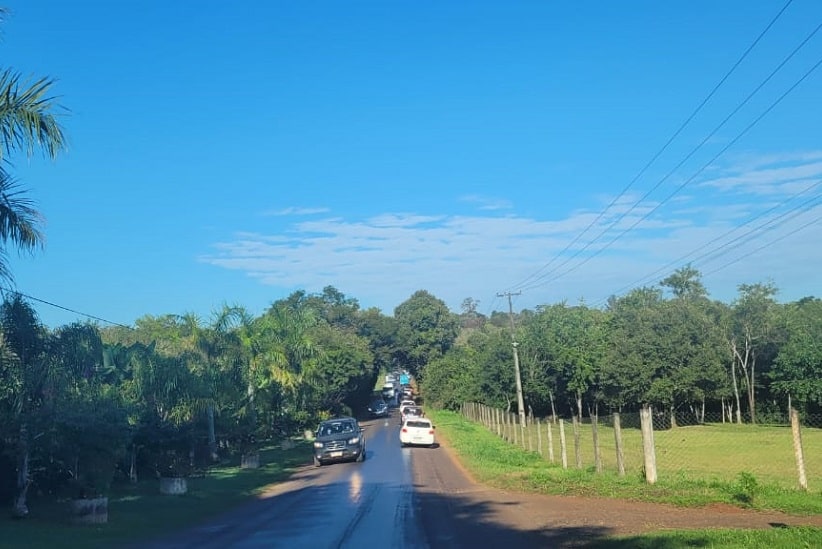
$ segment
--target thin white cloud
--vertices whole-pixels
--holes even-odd
[[[303,216],[320,214],[329,212],[330,208],[320,207],[311,208],[301,207],[289,207],[284,209],[274,210],[270,210],[263,213],[266,216]]]
[[[817,159],[810,155],[798,163],[788,157],[773,157],[771,162],[758,164],[751,162],[725,169],[723,175],[703,182],[699,186],[713,188],[723,192],[730,192],[761,195],[782,195],[791,194],[822,180],[822,158]]]
[[[488,211],[509,210],[513,208],[513,205],[511,201],[506,199],[494,197],[490,197],[473,194],[471,195],[464,195],[459,198],[460,201],[477,205],[478,209],[482,211]]]
[[[787,164],[791,165],[808,163],[822,160],[822,150],[811,150],[807,151],[800,151],[765,154],[753,152],[746,152],[728,156],[728,162],[735,170],[743,172],[757,170],[763,167]]]
[[[815,180],[809,174],[822,173],[822,163],[812,160],[804,164],[785,167],[763,164],[760,169],[723,175],[721,184],[706,184],[668,203],[644,203],[630,211],[638,197],[623,197],[604,217],[589,211],[574,212],[563,218],[547,219],[514,215],[460,215],[387,212],[360,220],[337,216],[295,220],[275,233],[246,232],[214,245],[212,253],[199,258],[205,263],[242,272],[261,283],[286,289],[300,288],[316,292],[330,283],[359,299],[364,306],[376,306],[388,312],[418,289],[428,289],[457,311],[463,298],[472,297],[491,303],[493,294],[531,277],[525,287],[522,307],[585,297],[589,303],[623,290],[625,285],[653,283],[688,262],[711,277],[704,280],[713,297],[729,299],[740,282],[768,278],[791,285],[784,294],[821,295],[816,270],[806,267],[822,264],[822,248],[815,244],[822,238],[822,205],[807,201],[814,193],[807,189]],[[786,197],[763,192],[763,188],[779,189]],[[567,246],[587,227],[589,231],[572,246]],[[730,201],[723,195],[735,188]],[[742,179],[756,184],[744,185]]]
[[[386,228],[393,227],[405,227],[421,225],[421,224],[441,221],[444,216],[426,216],[404,213],[390,213],[371,218],[370,224],[376,227],[382,227]]]

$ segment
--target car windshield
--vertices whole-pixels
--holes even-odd
[[[334,422],[334,423],[321,424],[319,431],[319,436],[326,436],[344,433],[352,433],[356,430],[351,422]]]

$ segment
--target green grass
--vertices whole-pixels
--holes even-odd
[[[791,489],[798,487],[798,477],[790,428],[786,426],[772,426],[724,424],[720,423],[681,427],[669,430],[654,431],[658,476],[687,476],[708,479],[714,478],[719,480],[735,477],[743,471],[754,475],[760,483]],[[811,489],[822,490],[822,429],[803,428],[802,437],[806,470]],[[526,429],[525,445],[518,430],[518,445],[538,451],[541,436],[542,454],[548,459],[548,429],[552,432],[555,463],[561,462],[559,426],[542,422],[538,438],[536,424],[532,423]],[[641,474],[643,463],[641,434],[639,429],[623,428],[622,433],[626,472],[630,474]],[[615,438],[613,427],[600,423],[598,427],[601,460],[604,470],[617,471]],[[584,467],[592,467],[595,462],[591,424],[581,424],[579,428],[580,436],[580,453]],[[569,467],[575,467],[574,434],[571,422],[564,422]]]
[[[652,485],[645,483],[640,466],[627,467],[626,476],[619,477],[615,464],[609,466],[605,457],[609,452],[605,440],[607,431],[600,426],[603,460],[606,464],[603,473],[594,473],[593,459],[584,460],[582,469],[576,468],[573,452],[573,435],[565,434],[569,448],[568,469],[562,468],[558,450],[555,451],[555,463],[550,463],[546,456],[506,442],[481,425],[467,420],[457,413],[430,409],[427,414],[436,422],[438,431],[452,443],[456,452],[478,480],[503,488],[553,494],[601,496],[693,506],[723,503],[758,509],[769,509],[797,514],[822,514],[822,494],[789,488],[768,476],[756,474],[758,462],[772,460],[767,442],[774,428],[764,427],[742,428],[743,435],[733,439],[733,444],[747,444],[749,449],[745,460],[724,458],[723,453],[732,453],[727,444],[716,444],[717,432],[712,426],[703,431],[688,427],[682,429],[682,433],[664,432],[668,436],[693,439],[686,446],[693,449],[686,467],[666,469],[664,459],[660,460],[660,454],[664,455],[667,441],[656,434],[658,481]],[[640,447],[637,441],[629,442],[640,434],[628,429],[624,434],[627,463],[640,461],[638,456],[631,457],[628,448]],[[803,436],[808,457],[807,441],[816,438]],[[731,426],[725,426],[729,434],[737,434]],[[712,444],[699,444],[703,436]],[[557,446],[559,437],[555,434],[554,442]]]
[[[652,486],[646,483],[639,467],[634,467],[623,477],[617,476],[614,458],[613,470],[596,473],[593,467],[593,451],[581,470],[577,469],[573,455],[573,437],[571,425],[567,425],[566,438],[569,449],[568,469],[562,468],[558,449],[559,437],[554,426],[555,463],[549,463],[545,447],[542,455],[536,452],[537,444],[534,438],[531,451],[505,441],[481,425],[467,420],[458,413],[429,409],[427,415],[436,423],[438,433],[449,443],[466,467],[478,481],[499,488],[557,495],[591,496],[665,503],[693,507],[722,503],[757,509],[766,509],[801,515],[822,514],[822,494],[787,488],[769,477],[764,481],[747,470],[755,469],[748,460],[769,459],[768,450],[757,450],[759,441],[772,450],[771,437],[784,437],[784,429],[743,426],[720,426],[706,430],[683,428],[685,432],[666,432],[669,438],[680,437],[677,447],[682,444],[681,437],[692,437],[687,445],[700,446],[700,436],[716,441],[718,433],[733,435],[731,444],[744,444],[751,449],[744,461],[724,459],[724,454],[730,453],[728,444],[701,444],[701,452],[694,451],[687,467],[672,473],[659,474],[658,482]],[[590,547],[601,548],[681,548],[688,547],[747,548],[822,547],[822,528],[786,528],[768,530],[701,530],[663,533],[605,540]],[[626,462],[629,458],[628,447],[641,447],[636,441],[627,442],[640,433],[625,429]],[[599,427],[603,456],[608,449],[604,439],[609,435],[613,449],[613,432]],[[665,437],[656,437],[657,453],[673,442]],[[802,433],[807,459],[809,438],[813,449],[818,442]]]
[[[822,529],[806,527],[792,527],[767,530],[700,530],[668,532],[637,536],[619,537],[598,541],[585,546],[591,549],[681,549],[697,547],[705,547],[717,549],[775,549],[816,548],[822,544]]]
[[[298,443],[294,449],[269,448],[261,451],[261,468],[241,470],[238,466],[213,468],[203,477],[188,479],[188,493],[180,496],[168,496],[159,494],[159,482],[155,479],[149,479],[133,485],[116,485],[109,494],[108,523],[104,525],[73,525],[68,522],[65,512],[66,504],[38,498],[29,498],[30,515],[25,519],[0,518],[0,547],[107,547],[154,537],[196,524],[231,508],[259,494],[266,485],[281,481],[289,477],[295,468],[308,462],[310,451],[306,443]]]

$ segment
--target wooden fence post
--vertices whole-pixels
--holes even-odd
[[[595,463],[595,470],[597,473],[601,473],[603,469],[601,456],[600,451],[600,447],[598,435],[598,414],[595,414],[591,417],[592,421],[592,433],[594,453]]]
[[[564,419],[559,420],[560,437],[561,453],[562,466],[565,470],[568,468],[567,449],[566,438],[565,434]]]
[[[801,437],[801,429],[798,411],[791,406],[790,412],[791,428],[799,482],[800,487],[807,492],[808,486],[805,468],[804,453]]]
[[[535,422],[537,431],[537,452],[543,457],[542,441],[541,430],[541,425],[538,417]]]
[[[624,454],[622,437],[621,426],[621,419],[619,413],[613,413],[613,424],[615,440],[617,465],[618,467],[619,476],[625,476],[625,471]]]
[[[553,443],[553,433],[552,422],[550,419],[547,423],[547,429],[548,449],[549,459],[550,463],[555,463],[555,459]],[[552,419],[555,421],[555,418]]]
[[[641,409],[640,414],[644,461],[646,483],[653,484],[657,481],[657,476],[653,430],[653,413],[650,405],[644,405]]]
[[[580,422],[575,414],[572,418],[572,422],[574,437],[575,464],[578,469],[581,469],[583,465],[581,451],[581,441]]]
[[[533,421],[529,420],[528,424],[523,427],[526,433],[527,437],[527,442],[528,450],[529,452],[533,451],[532,435],[531,430],[531,426],[533,425]]]

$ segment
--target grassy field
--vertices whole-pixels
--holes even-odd
[[[720,482],[735,479],[742,472],[752,475],[759,483],[789,489],[799,488],[791,431],[788,426],[771,426],[723,424],[719,423],[680,427],[675,429],[654,431],[658,478],[689,478]],[[541,451],[545,459],[549,459],[548,431],[551,430],[555,463],[561,464],[560,437],[560,425],[542,422],[538,428],[535,422],[526,427],[524,441],[521,432],[517,430],[517,444],[526,449]],[[806,472],[810,490],[822,491],[822,428],[803,428],[802,435]],[[641,475],[643,468],[642,443],[640,430],[636,428],[622,428],[626,475]],[[601,422],[597,428],[599,437],[601,462],[604,470],[617,472],[616,447],[613,427]],[[595,462],[592,428],[591,424],[579,424],[580,452],[583,469],[593,468]],[[567,420],[564,425],[569,469],[576,467],[573,425]]]
[[[750,472],[755,468],[745,466],[749,460],[773,460],[773,441],[784,437],[784,429],[765,427],[710,426],[706,429],[682,428],[656,438],[658,461],[670,468],[681,461],[688,466],[686,471],[661,473],[655,486],[645,483],[639,467],[640,451],[627,448],[640,448],[638,430],[625,430],[626,461],[634,464],[623,478],[617,475],[615,460],[599,475],[593,471],[593,452],[583,456],[583,468],[577,470],[573,453],[574,439],[571,426],[567,424],[568,470],[560,466],[559,435],[554,433],[556,464],[547,459],[547,442],[543,436],[543,455],[537,453],[536,437],[532,441],[533,452],[521,447],[507,442],[481,425],[467,420],[457,413],[429,409],[428,415],[471,473],[481,482],[501,488],[559,495],[594,496],[667,503],[683,506],[699,506],[714,503],[726,503],[750,508],[775,510],[796,514],[822,514],[822,495],[818,491],[807,493],[782,486],[782,476],[758,476]],[[718,530],[671,532],[602,541],[593,546],[600,548],[677,548],[694,547],[741,548],[822,547],[822,528],[791,528],[767,530]],[[600,428],[603,457],[615,446],[612,430]],[[668,444],[675,448],[688,447],[691,453],[674,461],[665,462]],[[745,460],[729,459],[726,454],[741,455],[739,451],[731,452],[729,444],[737,444],[750,449]],[[803,436],[808,457],[808,443],[816,449],[818,433],[812,437]],[[730,442],[715,442],[723,435],[729,435]]]
[[[243,470],[236,466],[211,469],[206,476],[188,479],[188,493],[180,496],[167,496],[159,494],[159,485],[156,479],[145,480],[133,485],[116,485],[109,496],[109,524],[94,526],[80,526],[69,524],[65,514],[65,504],[30,498],[30,516],[23,520],[0,518],[0,547],[19,548],[23,547],[74,548],[109,547],[150,538],[195,524],[239,504],[256,495],[267,485],[286,479],[297,466],[307,463],[311,452],[307,443],[299,443],[291,451],[272,448],[261,451],[261,468]]]

